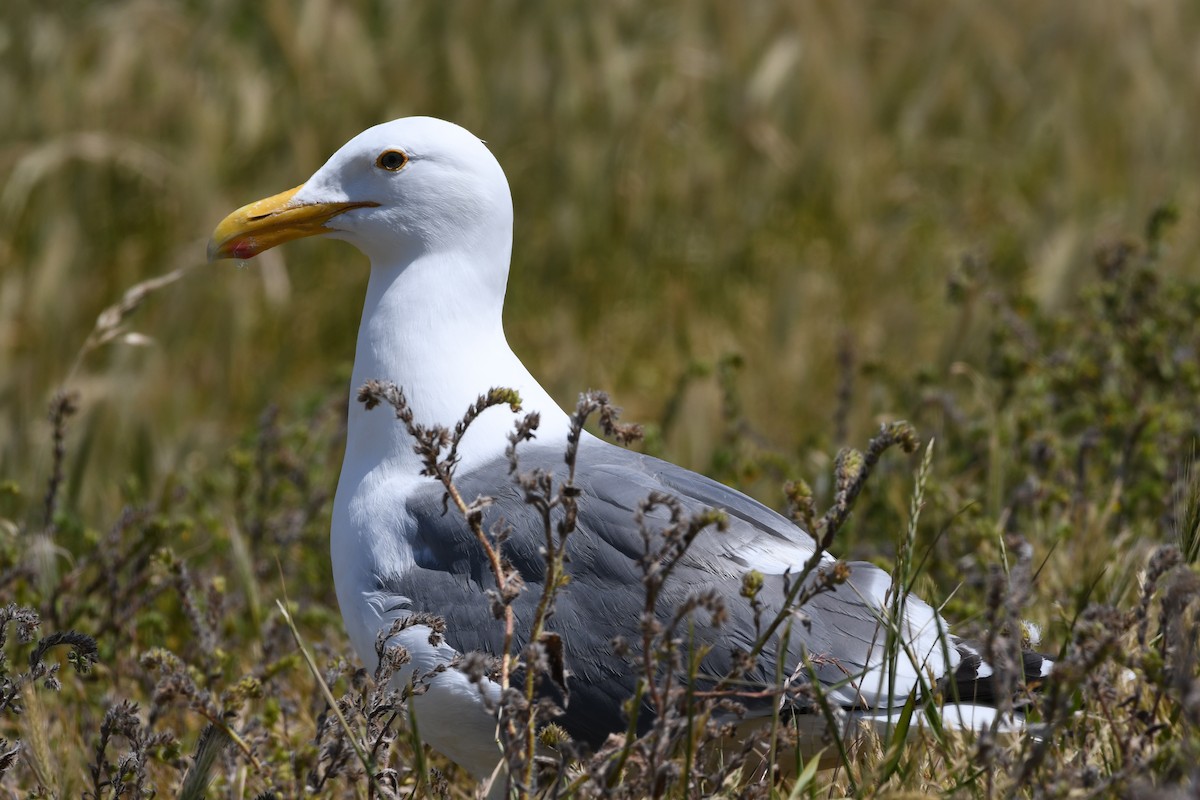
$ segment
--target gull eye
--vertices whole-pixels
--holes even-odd
[[[397,150],[387,150],[380,154],[376,161],[376,166],[382,169],[395,172],[403,168],[408,161],[408,157],[403,151]]]

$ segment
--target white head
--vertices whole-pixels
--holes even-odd
[[[503,170],[482,141],[458,125],[428,117],[409,117],[371,127],[347,142],[303,185],[236,210],[217,226],[209,243],[209,259],[231,257],[245,260],[286,241],[306,236],[323,235],[346,240],[369,256],[374,266],[402,266],[428,253],[502,254],[501,287],[506,276],[512,231],[512,200]]]

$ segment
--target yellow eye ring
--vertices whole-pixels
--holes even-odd
[[[409,159],[406,153],[400,150],[393,149],[382,152],[376,160],[375,165],[379,168],[386,170],[395,172],[400,170],[407,164]]]

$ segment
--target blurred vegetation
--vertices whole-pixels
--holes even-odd
[[[1197,248],[1200,105],[1189,102],[1200,79],[1194,53],[1200,10],[1191,2],[916,2],[897,8],[867,3],[709,4],[569,3],[548,8],[524,3],[151,2],[47,3],[11,0],[0,33],[0,228],[0,466],[43,468],[44,408],[67,373],[96,315],[132,284],[186,264],[198,269],[148,303],[133,323],[155,347],[112,347],[87,359],[73,382],[84,394],[82,458],[133,477],[144,492],[164,473],[205,469],[227,438],[271,402],[317,402],[344,387],[366,278],[365,259],[339,242],[306,242],[263,257],[250,269],[201,265],[204,240],[217,220],[242,203],[300,183],[349,136],[378,121],[420,112],[457,120],[488,140],[510,177],[518,217],[507,323],[513,345],[565,406],[589,384],[612,390],[636,419],[656,420],[683,370],[738,352],[745,414],[778,441],[805,442],[827,436],[837,388],[839,342],[848,337],[858,363],[945,366],[965,344],[946,323],[945,280],[965,253],[985,259],[1000,279],[1051,305],[1073,297],[1087,253],[1102,239],[1137,229],[1154,206],[1173,201],[1186,221],[1172,236],[1181,253]],[[716,393],[699,389],[690,396],[666,454],[701,467],[712,457]],[[890,401],[863,392],[852,411],[850,432],[865,435]],[[78,502],[115,502],[119,481],[71,488]]]
[[[221,755],[228,795],[349,786],[328,755],[337,735],[272,601],[289,590],[300,625],[338,691],[356,692],[327,568],[327,502],[339,470],[341,421],[367,267],[345,244],[309,240],[266,254],[243,269],[202,263],[210,227],[236,205],[298,184],[344,141],[371,123],[424,113],[458,121],[486,139],[510,177],[518,219],[506,323],[512,345],[565,407],[587,386],[604,387],[649,429],[648,449],[783,504],[782,481],[803,478],[828,503],[833,451],[866,440],[882,421],[906,416],[937,441],[921,525],[919,594],[946,599],[949,617],[982,629],[995,622],[987,592],[1018,560],[1010,546],[1030,542],[1036,571],[1024,611],[1068,657],[1097,601],[1134,620],[1117,650],[1149,687],[1112,722],[1112,690],[1077,675],[1075,701],[1112,726],[1080,722],[1023,783],[1116,789],[1186,780],[1197,759],[1194,668],[1169,632],[1184,619],[1199,542],[1192,461],[1198,414],[1196,253],[1200,250],[1199,4],[1187,1],[847,3],[437,3],[113,0],[105,3],[7,1],[0,25],[0,594],[15,625],[37,610],[47,637],[75,629],[96,641],[96,664],[80,638],[13,654],[1,677],[24,699],[20,718],[0,709],[0,734],[25,748],[4,785],[109,797],[121,747],[151,766],[144,785],[179,787],[203,726],[239,737]],[[885,459],[834,551],[889,561],[906,525],[914,462]],[[970,749],[916,755],[889,787],[934,790],[921,776],[967,775]],[[1182,555],[1159,563],[1171,606],[1157,639],[1135,629],[1158,602],[1144,570],[1152,551],[1174,541]],[[62,648],[77,654],[58,694],[45,693],[41,658]],[[129,288],[180,272],[104,317]],[[42,647],[14,634],[6,648]]]

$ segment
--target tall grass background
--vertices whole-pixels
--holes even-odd
[[[1180,221],[1137,251],[1163,280],[1185,282],[1195,274],[1200,212],[1200,4],[1178,0],[849,3],[599,3],[171,2],[160,0],[43,3],[8,0],[0,25],[0,464],[9,597],[82,627],[88,602],[64,576],[81,575],[125,505],[160,515],[147,546],[169,548],[145,587],[207,585],[212,631],[229,638],[209,672],[236,677],[255,670],[272,600],[286,587],[332,653],[344,650],[321,533],[340,455],[338,433],[367,273],[366,259],[342,243],[309,240],[270,252],[245,267],[202,263],[211,226],[236,205],[299,184],[345,140],[373,123],[419,113],[455,120],[486,139],[508,174],[516,209],[516,236],[505,323],[512,346],[566,408],[585,387],[604,387],[650,432],[646,448],[782,505],[784,478],[806,478],[825,499],[833,450],[864,441],[881,421],[920,414],[938,387],[964,395],[976,446],[932,463],[942,528],[964,513],[968,532],[942,547],[923,589],[956,577],[961,558],[1007,559],[1001,538],[1030,449],[1004,400],[1018,396],[1037,406],[1031,385],[994,368],[996,325],[1069,316],[1085,332],[1094,323],[1080,290],[1097,279],[1092,252],[1111,241],[1141,235],[1154,210],[1170,206]],[[1159,508],[1133,497],[1137,518],[1113,517],[1104,494],[1087,521],[1065,512],[1055,521],[1023,530],[1047,564],[1029,613],[1063,643],[1088,586],[1127,601],[1174,500],[1159,490]],[[157,663],[121,670],[156,644],[186,650],[189,632],[172,626],[186,610],[161,599],[158,618],[99,630],[100,672],[72,687],[76,720],[53,722],[57,739],[91,752],[107,697],[147,697]],[[891,525],[853,524],[835,550],[888,561],[903,527],[913,465],[902,461],[872,501]],[[1129,404],[1178,441],[1151,477],[1171,488],[1194,428],[1187,399],[1163,391],[1167,408]],[[28,544],[45,527],[43,493],[55,467],[48,403],[61,388],[77,391],[49,538]],[[108,342],[94,348],[97,317],[133,286],[180,270],[179,279],[148,292]],[[955,601],[966,615],[984,608],[982,576]],[[1085,425],[1067,421],[1056,444],[1075,453]],[[59,785],[77,787],[85,772],[74,760]],[[186,750],[200,728],[179,724]],[[1135,308],[1178,316],[1178,307]]]

